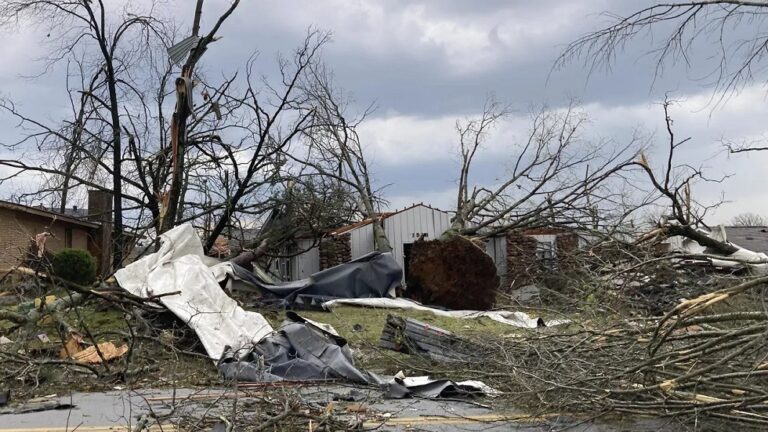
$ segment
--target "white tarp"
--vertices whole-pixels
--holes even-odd
[[[161,235],[162,246],[158,252],[148,255],[116,272],[115,276],[120,286],[128,292],[141,297],[148,297],[180,291],[179,294],[161,297],[160,302],[195,331],[209,356],[216,361],[221,357],[227,345],[237,350],[255,343],[274,331],[261,314],[244,310],[221,289],[213,273],[206,263],[201,241],[190,224],[183,224]]]
[[[340,305],[348,305],[378,308],[416,310],[430,312],[436,315],[461,319],[470,319],[486,317],[492,320],[512,326],[524,328],[537,328],[538,324],[538,318],[534,318],[523,312],[515,311],[483,311],[461,310],[443,310],[425,306],[417,302],[402,298],[364,298],[360,299],[338,299],[329,301],[322,304],[323,308],[329,310]],[[545,322],[546,326],[551,326],[569,323],[571,320],[553,320]]]

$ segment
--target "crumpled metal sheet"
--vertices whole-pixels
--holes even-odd
[[[313,381],[340,380],[360,384],[374,385],[380,387],[387,398],[425,397],[429,398],[469,396],[481,394],[492,395],[497,392],[479,381],[456,382],[444,379],[434,380],[427,377],[386,377],[358,369],[354,364],[353,358],[345,340],[337,335],[333,329],[328,330],[293,313],[288,313],[288,320],[279,331],[263,339],[252,350],[241,352],[229,350],[218,364],[219,371],[227,378],[240,381],[269,382],[288,380]]]
[[[115,272],[115,277],[119,285],[128,292],[141,297],[165,295],[159,299],[162,304],[195,331],[209,356],[215,360],[219,360],[227,347],[238,349],[252,345],[273,332],[272,327],[261,314],[243,309],[223,291],[206,263],[201,241],[190,224],[183,224],[161,235],[162,244],[158,252],[148,255]]]
[[[191,50],[199,43],[200,37],[198,36],[192,35],[180,41],[167,49],[169,57],[174,64],[181,64],[185,59]]]
[[[372,252],[349,262],[315,273],[306,279],[278,284],[272,284],[265,281],[257,275],[233,263],[222,263],[213,269],[219,282],[229,278],[248,284],[253,289],[268,293],[275,297],[280,305],[290,305],[299,304],[307,306],[312,305],[319,306],[324,302],[334,299],[343,298],[348,299],[379,298],[394,294],[395,288],[400,285],[402,278],[402,269],[390,253]]]
[[[279,331],[265,338],[244,354],[231,350],[219,364],[219,369],[225,377],[248,381],[267,382],[285,380],[329,380],[340,379],[362,384],[368,383],[368,377],[354,366],[353,358],[344,339],[294,314],[288,313],[289,321],[285,322]]]

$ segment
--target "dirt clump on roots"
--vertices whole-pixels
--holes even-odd
[[[483,249],[471,240],[462,236],[454,236],[445,240],[419,241],[414,243],[408,265],[407,286],[406,295],[425,304],[440,306],[451,309],[487,310],[493,307],[500,281],[495,265],[491,257],[485,253]]]

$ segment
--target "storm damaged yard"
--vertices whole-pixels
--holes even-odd
[[[344,296],[353,280],[370,282],[355,289],[377,290],[374,279],[387,284],[390,267],[384,254],[330,268],[301,283],[268,284],[255,273],[248,283],[245,271],[232,262],[206,261],[194,232],[182,225],[163,236],[161,249],[127,266],[110,279],[86,286],[22,267],[3,280],[1,369],[10,398],[2,412],[27,426],[41,419],[28,413],[53,410],[90,413],[102,403],[137,406],[119,420],[133,430],[172,427],[184,430],[307,430],[358,430],[419,425],[430,428],[461,424],[508,428],[574,428],[578,430],[675,430],[706,419],[708,425],[735,423],[760,428],[765,408],[761,387],[764,365],[762,338],[768,329],[763,311],[755,310],[753,297],[766,284],[766,277],[720,277],[716,269],[688,272],[686,263],[666,276],[689,284],[691,298],[674,304],[663,317],[647,314],[649,301],[669,301],[649,291],[639,303],[613,280],[570,304],[549,288],[539,288],[531,299],[498,292],[495,309],[467,311],[425,306],[403,297]],[[633,275],[632,287],[655,284],[642,272]],[[306,300],[321,298],[323,307],[307,309]],[[137,280],[144,291],[139,296],[130,289]]]
[[[768,37],[765,1],[697,1],[659,4],[609,3],[616,11],[597,14],[591,1],[510,2],[432,1],[283,2],[124,0],[0,0],[0,30],[4,36],[0,91],[0,405],[0,432],[430,430],[611,431],[768,430],[768,219],[760,183],[768,134],[762,100]],[[652,44],[631,64],[622,56],[645,36]],[[686,78],[663,76],[681,66],[691,75]],[[598,69],[605,69],[605,78],[586,86]]]

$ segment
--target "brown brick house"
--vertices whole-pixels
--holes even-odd
[[[88,209],[67,209],[64,214],[46,208],[29,206],[0,200],[0,272],[6,271],[21,263],[25,258],[36,235],[46,231],[53,235],[46,240],[46,250],[53,252],[66,248],[82,249],[90,252],[96,259],[99,270],[109,271],[111,256],[111,240],[112,218],[111,193],[102,191],[88,191]]]
[[[55,252],[64,248],[72,248],[89,250],[89,244],[95,233],[100,227],[98,223],[82,220],[69,216],[55,213],[44,209],[22,205],[4,201],[0,201],[0,270],[9,270],[23,261],[36,234],[47,231],[54,235],[46,240],[46,249]]]

